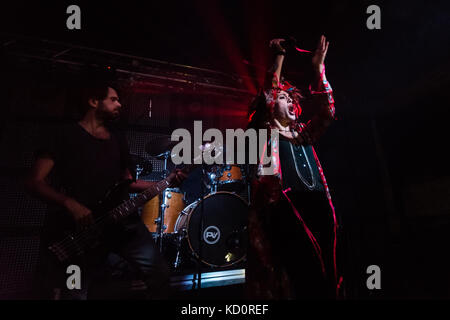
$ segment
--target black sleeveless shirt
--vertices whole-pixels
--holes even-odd
[[[279,152],[283,185],[283,189],[291,188],[295,192],[305,192],[317,191],[324,192],[325,190],[314,156],[313,150],[311,145],[296,145],[292,143],[284,137],[280,135],[279,146]]]

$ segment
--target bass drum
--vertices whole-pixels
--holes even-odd
[[[245,259],[247,250],[247,226],[248,204],[245,200],[233,193],[223,191],[208,195],[201,200],[199,200],[186,207],[180,215],[175,226],[175,232],[178,232],[182,239],[187,241],[189,249],[194,255],[194,256],[205,264],[212,267],[227,267],[239,263]],[[203,206],[203,230],[200,235],[202,204]],[[200,248],[200,239],[202,240]]]

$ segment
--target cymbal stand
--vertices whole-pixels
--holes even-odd
[[[138,180],[141,173],[143,172],[144,168],[139,164],[137,164],[136,167],[136,180]]]

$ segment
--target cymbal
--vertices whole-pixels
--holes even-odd
[[[177,143],[178,145],[178,141],[171,141],[171,137],[160,137],[152,140],[148,142],[145,146],[145,151],[152,156],[155,157],[165,152],[170,151]]]

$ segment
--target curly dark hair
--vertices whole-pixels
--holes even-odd
[[[273,118],[274,110],[275,100],[280,91],[284,91],[292,98],[293,102],[296,106],[297,117],[300,115],[301,111],[300,103],[304,98],[299,89],[293,86],[286,81],[283,81],[280,87],[275,87],[260,91],[257,95],[252,101],[249,106],[249,113],[248,111],[249,119],[248,128],[252,128],[256,129],[263,128],[269,128],[270,122]]]

